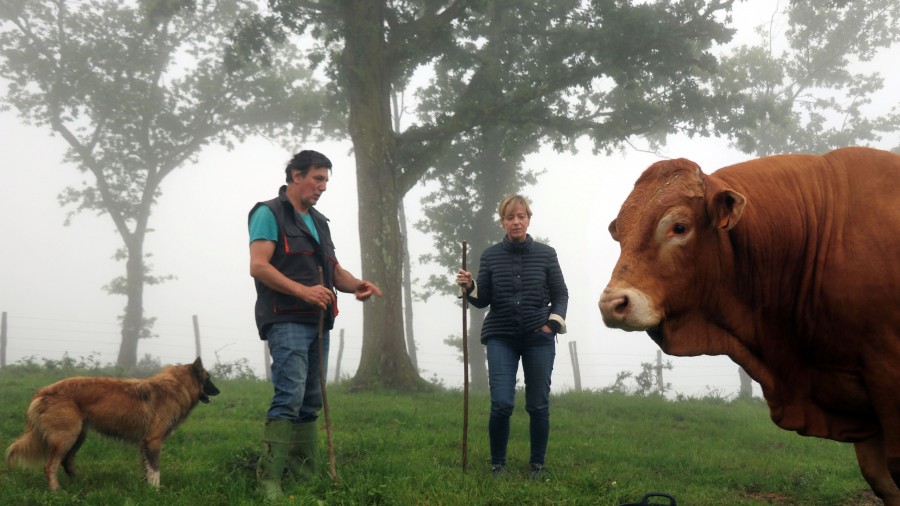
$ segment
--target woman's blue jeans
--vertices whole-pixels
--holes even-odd
[[[507,445],[510,431],[510,418],[514,410],[517,371],[520,358],[524,375],[526,404],[525,408],[530,417],[530,463],[543,465],[549,436],[549,398],[552,372],[555,355],[555,342],[554,335],[540,332],[525,334],[520,340],[488,339],[486,344],[491,398],[491,409],[489,423],[489,433],[492,465],[505,465]]]
[[[266,418],[284,419],[296,424],[315,421],[324,403],[320,381],[318,325],[296,323],[277,323],[272,325],[268,332],[267,341],[272,359],[271,371],[274,393]],[[323,363],[326,369],[320,374],[327,375],[327,363],[329,348],[329,330],[323,330]]]

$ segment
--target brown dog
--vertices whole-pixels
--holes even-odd
[[[76,454],[86,437],[89,428],[101,434],[139,445],[146,480],[158,489],[160,485],[160,453],[163,442],[187,417],[198,402],[209,403],[209,397],[220,394],[202,364],[199,357],[191,364],[170,366],[148,379],[133,379],[78,377],[68,378],[41,389],[34,396],[28,409],[25,432],[6,450],[7,467],[12,469],[14,462],[31,463],[44,463],[44,471],[52,491],[60,489],[56,474],[60,463],[69,476],[74,476]]]

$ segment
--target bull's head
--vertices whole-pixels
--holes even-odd
[[[605,325],[629,331],[646,331],[665,351],[666,323],[686,312],[703,297],[703,287],[718,270],[717,255],[709,246],[715,244],[717,231],[728,231],[739,221],[746,202],[745,197],[730,189],[719,187],[700,171],[699,165],[685,159],[658,161],[644,172],[608,228],[612,238],[620,243],[621,252],[610,281],[598,301]]]

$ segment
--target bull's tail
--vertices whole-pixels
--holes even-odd
[[[15,463],[26,465],[40,465],[46,460],[49,450],[41,427],[38,407],[42,399],[38,397],[32,401],[27,413],[25,430],[21,436],[9,446],[6,452],[6,460],[7,468],[11,470]]]

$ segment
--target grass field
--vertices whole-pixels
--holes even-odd
[[[286,505],[614,505],[639,501],[646,492],[664,492],[675,496],[679,506],[728,505],[879,505],[860,475],[851,445],[801,437],[774,427],[763,402],[714,399],[669,401],[659,398],[582,392],[554,395],[551,401],[551,436],[546,463],[552,471],[546,480],[528,481],[528,418],[520,398],[513,417],[509,453],[509,475],[501,480],[490,479],[487,433],[488,395],[470,394],[467,473],[461,469],[463,393],[436,389],[431,393],[351,392],[339,385],[328,389],[338,480],[336,490],[328,472],[324,418],[320,418],[320,437],[323,459],[322,478],[311,484],[286,483]],[[160,492],[144,483],[136,448],[92,434],[78,456],[78,477],[72,480],[60,471],[61,492],[50,494],[41,469],[4,470],[0,476],[0,505],[238,505],[263,503],[255,488],[254,474],[264,414],[272,391],[268,383],[249,379],[215,380],[223,392],[208,405],[200,404],[163,447]],[[22,432],[28,400],[40,386],[86,371],[15,366],[0,370],[0,444],[4,449]]]

